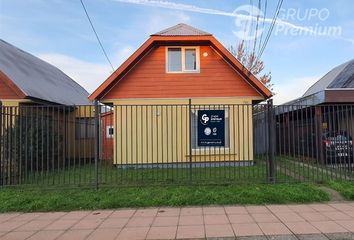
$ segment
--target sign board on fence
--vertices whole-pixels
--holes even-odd
[[[225,146],[225,110],[198,110],[198,146]]]

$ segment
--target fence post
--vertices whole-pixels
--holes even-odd
[[[273,106],[273,101],[274,100],[270,99],[267,101],[268,121],[268,151],[269,169],[268,174],[269,174],[268,178],[269,182],[274,183],[276,179],[275,170],[275,135],[274,131],[275,131],[274,125],[275,123],[274,119]]]
[[[96,99],[94,102],[95,124],[95,145],[95,189],[98,190],[98,184],[99,186],[98,179],[98,165],[99,157],[100,143],[99,138],[100,140],[99,133],[100,133],[99,130],[99,109],[98,101]]]
[[[190,161],[189,168],[189,177],[190,183],[192,180],[192,106],[191,99],[189,99],[189,131],[189,163]]]

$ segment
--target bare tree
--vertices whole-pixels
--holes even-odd
[[[271,82],[271,72],[266,73],[262,73],[264,69],[264,63],[262,60],[258,59],[254,51],[250,53],[246,52],[244,41],[241,41],[236,48],[232,46],[228,49],[246,68],[253,74],[266,86],[272,91],[273,91],[273,85]]]

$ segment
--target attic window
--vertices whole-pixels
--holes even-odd
[[[166,53],[166,72],[171,73],[189,73],[198,72],[200,71],[199,52],[199,48],[197,47],[168,47]]]

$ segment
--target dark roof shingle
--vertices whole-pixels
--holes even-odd
[[[66,105],[79,105],[90,104],[88,97],[89,93],[80,85],[60,70],[52,65],[18,48],[0,39],[0,69],[26,96],[54,103]]]
[[[198,36],[213,35],[209,33],[193,27],[189,25],[182,23],[176,25],[163,30],[151,35],[152,36]]]

